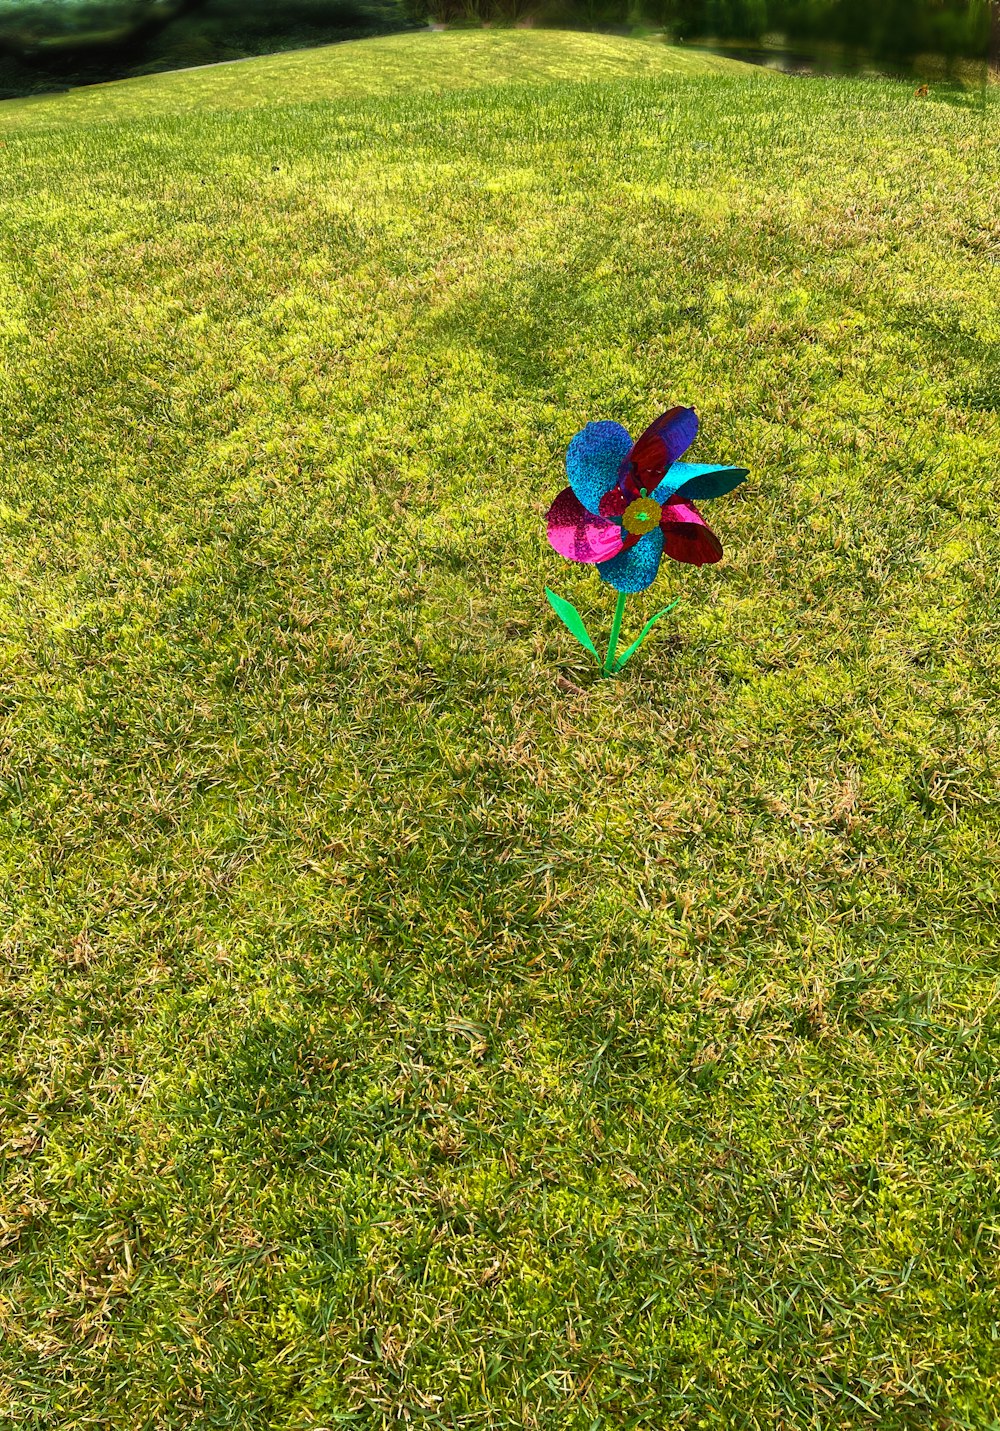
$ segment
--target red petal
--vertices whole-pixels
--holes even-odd
[[[660,483],[669,465],[667,446],[662,437],[649,430],[638,439],[619,469],[619,485],[627,499],[627,503],[640,497],[642,487],[649,493]]]
[[[640,496],[643,486],[649,492],[659,485],[668,469],[679,459],[692,443],[698,431],[698,419],[693,409],[676,406],[663,413],[640,435],[619,469],[618,483],[631,501]]]
[[[690,502],[673,502],[664,507],[660,525],[664,535],[664,552],[675,560],[698,566],[718,562],[724,553],[721,543]]]
[[[629,500],[618,486],[613,486],[601,499],[599,505],[600,516],[611,520],[620,519],[629,504]]]

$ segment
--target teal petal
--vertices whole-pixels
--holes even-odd
[[[601,578],[617,591],[632,594],[645,590],[654,580],[658,571],[663,549],[663,531],[658,527],[640,537],[635,545],[608,561],[596,564],[596,569]]]
[[[660,484],[652,492],[652,498],[662,505],[668,500],[676,496],[684,500],[709,499],[723,495],[742,483],[749,474],[746,469],[714,464],[693,464],[676,462],[669,468]]]
[[[624,427],[613,421],[591,422],[573,437],[566,452],[566,470],[570,485],[581,504],[593,515],[600,515],[599,508],[601,499],[616,483],[620,465],[632,447],[630,435]]]

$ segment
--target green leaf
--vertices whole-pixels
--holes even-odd
[[[680,597],[666,608],[654,614],[648,621],[637,639],[632,643],[615,663],[614,672],[620,671],[631,656],[638,650],[657,621],[672,610],[678,604]]]
[[[584,648],[591,652],[600,665],[600,658],[596,649],[588,634],[582,618],[574,606],[569,602],[546,587],[546,595],[555,613]]]

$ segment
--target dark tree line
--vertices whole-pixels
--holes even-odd
[[[952,56],[981,56],[987,53],[991,18],[991,0],[403,0],[408,15],[448,22],[458,20],[515,21],[527,12],[543,23],[582,24],[598,28],[649,24],[662,28],[680,41],[704,38],[757,41],[770,34],[782,35],[788,43],[830,42],[887,57],[904,57],[923,52]],[[994,0],[994,25],[1000,26],[1000,0]]]
[[[990,23],[990,0],[658,0],[661,18],[680,38],[709,35],[757,39],[768,33],[780,33],[790,41],[829,41],[882,54],[910,55],[922,51],[953,55],[985,55]]]
[[[516,24],[522,22],[599,30],[660,29],[681,42],[709,37],[751,41],[777,33],[793,46],[829,41],[887,58],[905,58],[921,51],[950,57],[991,55],[1000,70],[1000,0],[0,0],[0,97],[319,44],[439,22]]]
[[[406,29],[415,23],[404,14],[402,0],[0,0],[0,98],[236,59],[287,49],[304,48]]]

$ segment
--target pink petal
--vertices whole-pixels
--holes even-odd
[[[623,550],[623,532],[619,525],[588,513],[571,488],[567,487],[559,493],[549,510],[547,518],[548,539],[555,550],[569,560],[592,564],[609,560]]]

